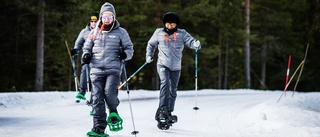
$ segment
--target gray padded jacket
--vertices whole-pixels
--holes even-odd
[[[111,11],[114,15],[114,25],[111,31],[105,31],[99,32],[100,28],[98,26],[90,32],[89,36],[84,45],[83,51],[83,55],[87,53],[91,54],[92,56],[90,63],[91,70],[90,73],[104,73],[107,71],[113,71],[121,73],[121,68],[122,62],[119,56],[120,48],[122,48],[122,51],[126,53],[127,56],[126,61],[131,59],[134,53],[133,44],[130,38],[128,32],[124,28],[120,27],[120,23],[116,20],[115,15],[116,15],[114,7],[109,3],[106,2],[101,8],[100,13],[100,18],[104,11]],[[101,18],[97,23],[99,24]]]
[[[157,28],[154,33],[148,42],[146,50],[146,57],[151,56],[152,58],[157,47],[159,52],[158,55],[157,65],[163,65],[173,71],[177,70],[181,70],[182,50],[183,52],[184,46],[185,45],[186,45],[190,48],[195,49],[197,48],[193,46],[193,43],[197,40],[191,36],[185,29],[177,29],[176,33],[169,36],[168,35],[164,30],[164,28]]]
[[[121,60],[119,56],[120,50],[118,49],[122,48],[124,53],[126,53],[127,57],[125,60],[130,60],[132,57],[134,52],[133,48],[133,44],[126,30],[120,27],[119,23],[117,21],[116,25],[117,24],[112,31],[108,32],[99,32],[93,37],[89,37],[86,41],[83,50],[83,55],[87,53],[91,54],[92,58],[90,62],[91,72],[91,73],[95,73],[95,70],[96,71],[100,71],[110,69],[115,69],[116,71],[121,70]],[[94,29],[89,34],[94,33]],[[96,69],[100,69],[101,70],[96,70]]]
[[[84,28],[82,29],[77,38],[75,42],[75,44],[74,48],[77,52],[78,54],[82,49],[84,44],[86,39],[87,39],[89,34],[91,30],[90,24],[88,25]]]

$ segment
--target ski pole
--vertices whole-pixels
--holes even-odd
[[[146,62],[137,70],[125,81],[117,88],[120,89],[128,82],[126,81],[128,81],[134,76],[147,64],[149,63]]]
[[[192,108],[195,110],[199,110],[199,107],[197,107],[197,93],[198,95],[197,91],[197,87],[198,89],[197,84],[198,70],[198,66],[197,68],[198,64],[198,48],[196,48],[195,53],[195,107]]]
[[[90,83],[89,70],[89,64],[86,64],[86,74],[87,88],[87,92],[90,92]],[[89,106],[93,106],[91,105],[92,95],[92,94],[90,93],[90,100],[86,100],[86,104]]]
[[[287,90],[288,87],[295,75],[300,68],[304,63],[304,59],[296,69],[292,76],[291,77],[287,85],[286,85],[284,90]],[[282,97],[284,93],[282,93],[277,102],[278,103]]]
[[[292,95],[293,98],[294,94],[294,93],[296,89],[298,83],[300,79],[300,77],[302,73],[306,59],[308,52],[309,44],[308,44],[306,49],[304,59],[303,58],[304,64],[302,66],[300,71],[296,82],[294,88]]]
[[[87,88],[87,92],[90,92],[90,83],[89,80],[90,82],[89,75],[89,64],[86,64],[86,74]]]
[[[75,86],[77,92],[79,90],[76,88],[80,88],[77,86],[80,85],[79,82],[77,78],[76,72],[75,61],[74,56],[71,56],[71,52],[70,52],[68,44],[66,40],[65,39],[65,44],[68,51],[68,54],[70,58],[70,62],[71,61],[74,73],[75,81],[75,83],[76,81]]]
[[[71,63],[72,61],[71,53],[67,42],[65,39],[65,43],[68,53],[69,56],[70,58]]]
[[[74,77],[75,81],[74,79],[75,83],[75,87],[77,93],[78,92],[78,88],[80,88],[77,86],[81,84],[77,83],[80,81],[77,81],[77,76],[75,62],[74,56],[72,56],[72,64],[74,75],[73,73]],[[81,101],[78,99],[77,98],[76,103],[79,103]]]
[[[128,82],[126,71],[125,62],[126,61],[122,60],[124,75],[124,77],[126,82],[126,86],[128,97],[129,104],[131,116],[132,120],[133,126],[134,131],[131,132],[131,134],[137,136],[135,135],[139,133],[139,131],[136,131],[135,128],[134,120],[133,115],[131,103],[130,94]]]
[[[73,73],[75,81],[75,84],[76,92],[78,92],[78,88],[77,77],[76,71],[75,62],[74,56],[72,56],[72,62],[73,72],[75,73]]]
[[[124,78],[126,82],[126,86],[128,97],[129,106],[130,110],[131,117],[134,131],[131,132],[131,134],[137,136],[135,135],[139,133],[140,132],[135,130],[135,125],[133,115],[131,102],[130,95],[129,86],[127,76],[125,63],[125,59],[122,60],[124,74]],[[120,48],[120,53],[124,52],[122,49],[121,45]]]

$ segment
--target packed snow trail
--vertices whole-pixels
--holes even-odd
[[[212,136],[221,137],[281,137],[285,136],[296,137],[320,137],[320,110],[317,104],[320,104],[320,93],[312,93],[308,94],[300,93],[295,94],[295,98],[289,97],[284,97],[278,104],[276,102],[282,92],[278,91],[229,90],[198,90],[198,104],[199,110],[193,110],[195,100],[194,91],[179,91],[175,109],[173,114],[177,115],[179,120],[168,130],[158,130],[154,116],[158,106],[158,91],[131,90],[130,93],[136,130],[140,132],[136,137],[208,137]],[[41,137],[50,135],[56,137],[85,137],[87,132],[92,128],[92,118],[89,114],[91,108],[85,105],[85,101],[78,103],[74,103],[76,92],[35,92],[31,93],[0,93],[0,137],[11,137],[15,136],[24,137]],[[123,130],[116,132],[106,131],[112,137],[134,137],[130,134],[133,130],[126,91],[122,91],[118,94],[121,101],[118,111],[123,120]]]

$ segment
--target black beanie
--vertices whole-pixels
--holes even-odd
[[[178,26],[179,22],[179,16],[174,12],[168,12],[164,14],[162,20],[164,25],[166,22],[172,23],[176,23]]]

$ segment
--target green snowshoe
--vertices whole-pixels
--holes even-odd
[[[122,124],[123,122],[122,118],[117,114],[117,113],[114,112],[110,113],[107,119],[107,123],[110,131],[114,131],[116,132],[122,130],[123,128]]]
[[[100,134],[93,131],[89,131],[88,133],[87,131],[87,136],[90,137],[108,137],[109,135],[105,133],[102,133]]]
[[[77,99],[86,100],[86,98],[83,94],[79,93],[78,93],[76,97]]]

